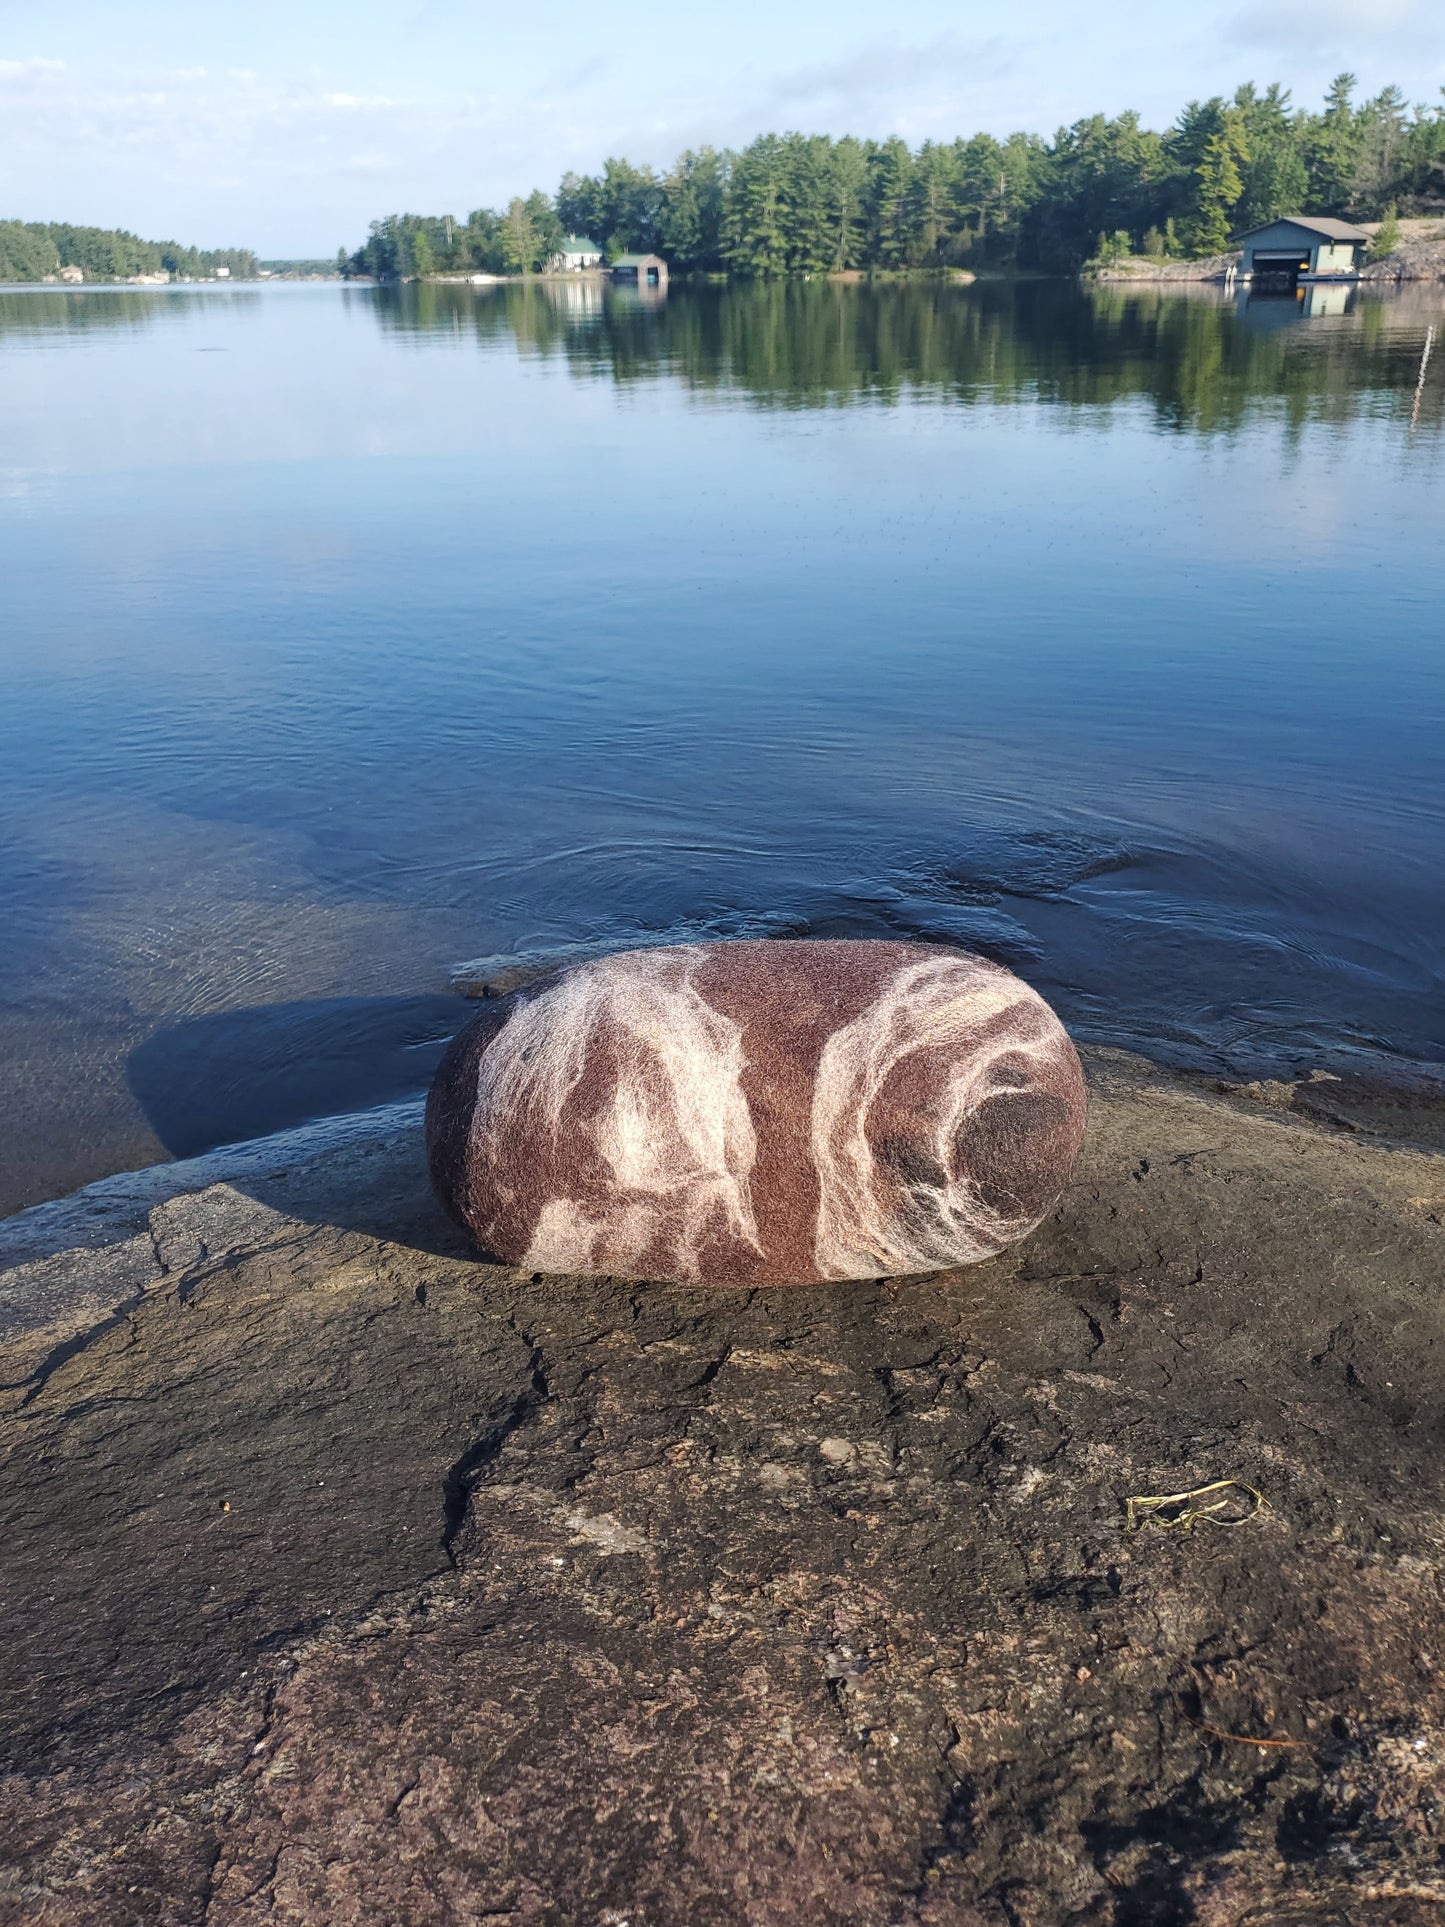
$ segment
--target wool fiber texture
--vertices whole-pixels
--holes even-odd
[[[427,1137],[434,1182],[443,1204],[490,1255],[535,1271],[624,1275],[700,1284],[806,1283],[915,1273],[980,1261],[1028,1234],[1058,1201],[1081,1146],[1086,1106],[1080,1063],[1065,1031],[1046,1002],[1007,969],[961,950],[904,941],[731,941],[627,952],[575,965],[556,978],[498,1001],[457,1038],[438,1072],[427,1108]]]

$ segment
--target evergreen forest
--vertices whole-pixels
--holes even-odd
[[[1320,110],[1296,107],[1282,86],[1241,85],[1232,97],[1190,102],[1165,133],[1144,128],[1137,113],[1083,118],[1046,140],[1037,134],[985,135],[920,145],[792,133],[761,135],[739,152],[703,148],[682,154],[665,173],[611,158],[597,175],[566,174],[554,197],[540,190],[499,212],[480,208],[467,217],[394,215],[374,222],[364,246],[337,261],[343,272],[394,280],[440,272],[522,273],[540,270],[567,233],[603,243],[610,259],[626,251],[658,251],[677,273],[728,273],[752,277],[957,267],[1065,272],[1101,256],[1205,258],[1225,250],[1231,234],[1288,212],[1367,218],[1445,208],[1445,102],[1411,107],[1397,86],[1358,100],[1356,78],[1337,76]]]
[[[87,280],[128,279],[136,274],[166,272],[198,278],[210,278],[218,267],[226,267],[234,278],[250,278],[258,268],[255,254],[245,249],[197,250],[166,241],[147,241],[127,232],[59,223],[24,223],[17,220],[0,220],[0,282],[36,282],[57,274],[64,267],[79,267]]]

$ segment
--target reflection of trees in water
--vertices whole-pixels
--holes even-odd
[[[29,333],[72,333],[121,329],[142,330],[182,312],[176,303],[210,299],[224,301],[231,307],[256,305],[263,297],[259,290],[210,290],[150,291],[121,289],[57,291],[0,292],[0,337]]]
[[[979,283],[966,288],[934,282],[846,284],[798,281],[675,289],[653,307],[592,282],[585,301],[577,289],[539,281],[478,290],[436,283],[375,290],[378,317],[387,329],[513,338],[525,354],[564,357],[577,372],[624,382],[673,378],[700,392],[737,395],[766,407],[828,407],[921,394],[997,404],[1041,400],[1083,409],[1143,400],[1165,426],[1194,433],[1227,433],[1265,412],[1299,426],[1310,420],[1347,420],[1364,411],[1410,412],[1424,330],[1445,308],[1438,292],[1384,298],[1358,292],[1350,314],[1303,320],[1289,305],[1248,303],[1214,290],[1081,285],[1071,282]],[[1421,421],[1445,417],[1444,381],[1424,398]]]

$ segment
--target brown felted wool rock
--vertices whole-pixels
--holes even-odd
[[[436,1076],[426,1112],[432,1178],[445,1208],[494,1256],[535,1271],[620,1274],[686,1283],[801,1283],[907,1274],[979,1261],[1028,1234],[1059,1199],[1082,1142],[1086,1099],[1079,1059],[1046,1002],[1005,968],[953,948],[889,941],[737,941],[627,952],[580,964],[489,1007],[456,1039]]]

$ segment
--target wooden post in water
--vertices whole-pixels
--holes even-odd
[[[1433,324],[1427,327],[1423,345],[1419,371],[1414,393],[1410,425],[1412,433],[1417,426],[1427,370],[1433,343],[1434,328]]]

